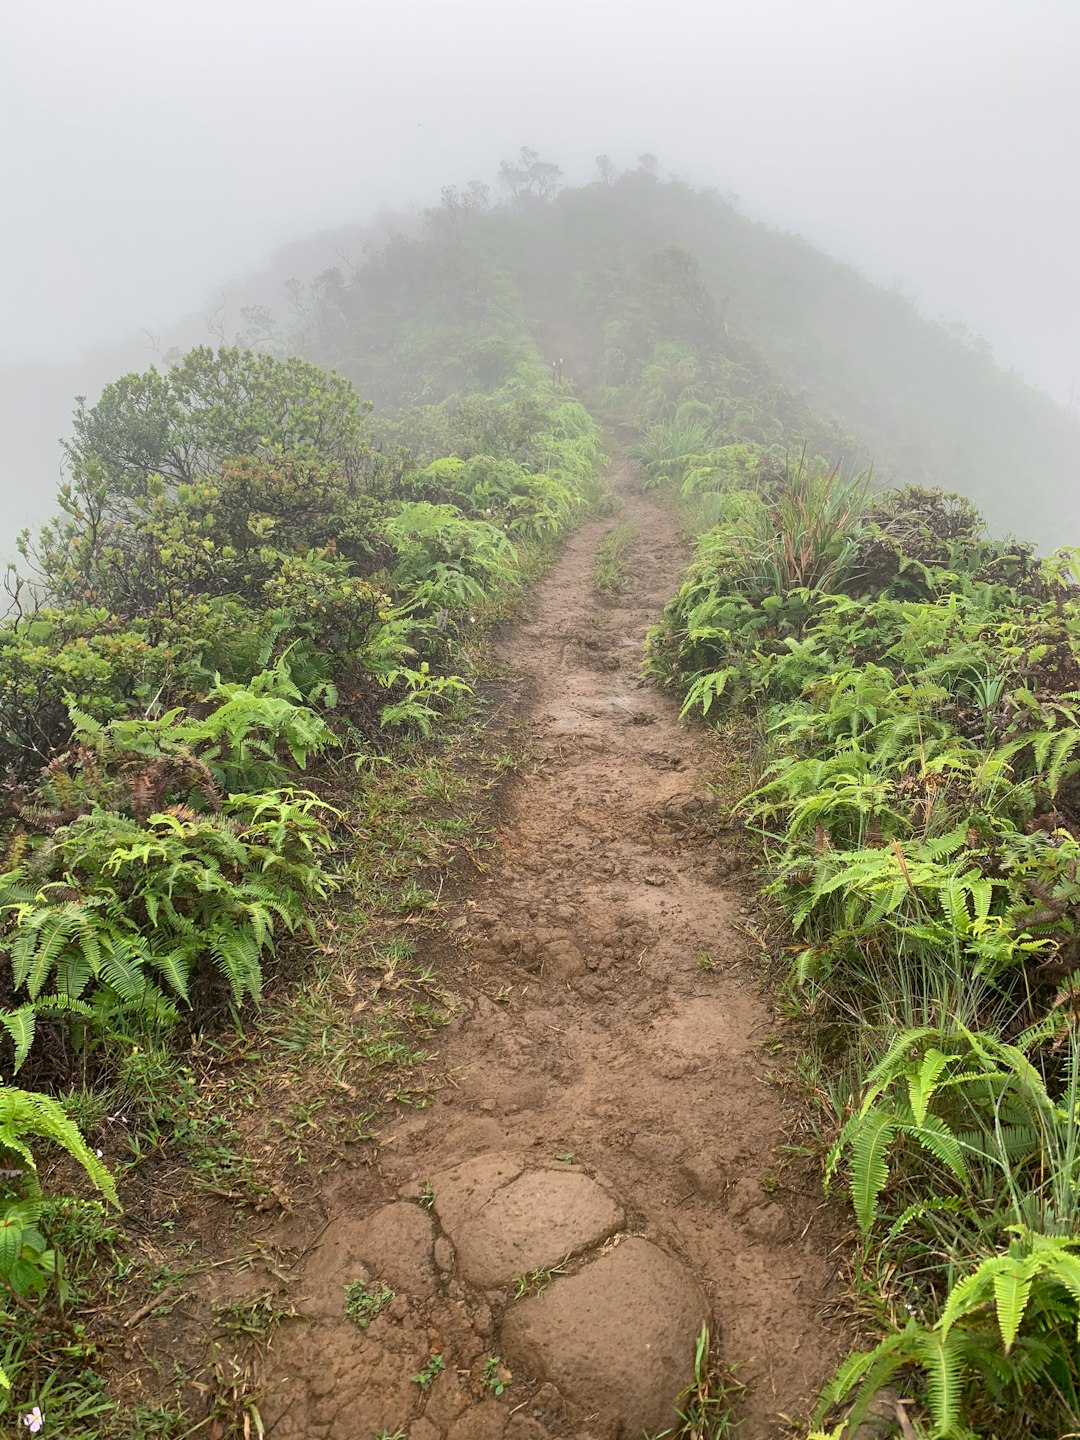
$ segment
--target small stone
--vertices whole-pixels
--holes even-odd
[[[739,1219],[764,1202],[765,1196],[760,1179],[745,1174],[735,1182],[728,1198],[728,1207],[731,1214]]]
[[[505,1431],[505,1440],[549,1440],[549,1432],[535,1419],[520,1412],[511,1416]]]
[[[851,1440],[885,1440],[896,1433],[897,1402],[903,1394],[894,1387],[888,1387],[879,1391],[869,1406],[867,1416],[852,1432]]]
[[[551,1426],[565,1415],[565,1402],[557,1387],[546,1381],[534,1393],[530,1407],[531,1411],[537,1418],[546,1422]]]
[[[448,1426],[468,1407],[469,1399],[455,1370],[445,1369],[433,1382],[425,1409],[425,1416],[436,1424],[444,1427]]]
[[[787,1238],[790,1232],[790,1224],[787,1214],[779,1204],[771,1203],[753,1208],[746,1215],[742,1225],[752,1238],[761,1242],[778,1242]]]
[[[385,1281],[393,1291],[428,1299],[435,1291],[435,1275],[432,1256],[434,1228],[432,1218],[422,1207],[403,1200],[387,1205],[361,1221],[347,1214],[331,1223],[313,1257],[308,1274],[312,1298],[308,1306],[319,1316],[343,1315],[346,1286],[353,1281],[374,1275]]]
[[[603,1188],[580,1171],[524,1170],[508,1156],[481,1156],[434,1178],[435,1206],[441,1225],[455,1245],[458,1268],[466,1280],[483,1290],[508,1284],[521,1274],[556,1265],[567,1255],[582,1252],[616,1232],[623,1224],[623,1211]]]
[[[357,1239],[357,1250],[373,1269],[394,1288],[424,1299],[434,1293],[434,1278],[432,1257],[433,1241],[433,1223],[430,1215],[424,1208],[410,1204],[398,1203],[383,1207],[362,1224]]]
[[[693,1191],[702,1198],[713,1201],[718,1200],[728,1186],[727,1174],[723,1168],[707,1158],[686,1160],[681,1167],[681,1173]]]
[[[545,977],[557,981],[566,981],[580,976],[585,971],[585,959],[578,947],[571,939],[559,938],[546,943],[543,950],[543,969]]]
[[[502,1440],[506,1425],[507,1411],[493,1399],[472,1407],[458,1418],[451,1426],[446,1440]]]

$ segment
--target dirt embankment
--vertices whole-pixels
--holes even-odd
[[[447,1081],[434,1106],[402,1117],[384,1134],[376,1165],[332,1174],[322,1195],[329,1224],[307,1257],[292,1300],[307,1319],[282,1328],[264,1364],[262,1411],[271,1440],[539,1440],[634,1437],[675,1424],[673,1397],[691,1378],[695,1334],[707,1320],[744,1390],[731,1401],[743,1440],[785,1435],[837,1361],[843,1341],[822,1319],[832,1273],[819,1196],[810,1180],[783,1169],[786,1114],[767,1073],[782,1066],[783,1025],[760,990],[755,948],[743,932],[753,889],[716,828],[709,736],[678,723],[675,702],[640,681],[641,643],[686,562],[670,516],[618,470],[613,479],[639,532],[623,594],[601,601],[592,586],[596,546],[613,521],[585,525],[500,642],[500,655],[528,695],[517,738],[545,762],[509,785],[503,825],[489,871],[453,899],[437,951],[467,1000],[441,1051]],[[343,1315],[345,1285],[361,1280],[374,1317],[364,1329]]]

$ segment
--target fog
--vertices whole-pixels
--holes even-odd
[[[1080,378],[1080,289],[1076,261],[1078,194],[1072,182],[1080,106],[1080,8],[1071,0],[821,0],[552,0],[536,8],[493,0],[379,5],[358,0],[192,0],[181,8],[115,0],[29,5],[7,7],[0,82],[6,222],[0,234],[3,311],[0,360],[70,362],[84,352],[204,309],[223,284],[259,268],[279,245],[317,230],[366,219],[379,207],[430,204],[443,183],[493,177],[499,160],[527,143],[560,163],[570,181],[587,177],[600,151],[628,164],[644,149],[659,155],[662,170],[739,195],[744,212],[798,232],[882,283],[900,285],[926,315],[960,320],[988,340],[999,358],[1068,403]],[[89,363],[70,372],[103,381]]]

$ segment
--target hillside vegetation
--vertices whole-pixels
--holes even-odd
[[[311,288],[305,321],[292,331],[292,343],[348,375],[372,399],[403,398],[403,379],[422,355],[425,383],[436,395],[461,382],[461,356],[443,342],[462,327],[480,342],[509,335],[515,312],[526,321],[550,363],[562,360],[600,402],[616,400],[635,364],[696,365],[698,380],[680,395],[714,394],[718,377],[745,403],[722,418],[746,424],[746,400],[752,393],[762,426],[776,438],[778,419],[788,426],[790,444],[804,440],[860,468],[872,458],[877,481],[937,487],[973,498],[995,533],[1016,532],[1048,549],[1080,537],[1075,478],[1080,462],[1080,420],[998,364],[984,342],[954,324],[925,320],[901,293],[880,289],[802,240],[741,216],[732,201],[676,180],[660,181],[652,157],[623,175],[601,156],[600,181],[560,191],[544,162],[527,150],[516,165],[504,165],[497,207],[483,185],[445,191],[443,205],[426,213],[421,234],[390,242],[356,271],[329,270]]]
[[[130,1272],[119,1235],[100,1206],[42,1197],[35,1163],[41,1138],[63,1146],[109,1203],[118,1201],[115,1183],[74,1126],[127,1115],[109,1147],[134,1194],[164,1160],[191,1166],[201,1182],[256,1199],[279,1163],[272,1156],[261,1181],[235,1126],[266,1078],[254,1073],[230,1104],[198,1092],[184,1054],[204,1036],[216,1051],[239,1024],[270,1064],[296,1068],[284,1086],[339,1085],[345,1063],[403,1071],[423,1056],[418,1040],[445,1021],[438,989],[400,942],[383,952],[366,936],[365,906],[407,914],[433,903],[416,879],[473,828],[426,738],[467,695],[482,633],[561,534],[598,498],[604,454],[598,425],[550,375],[523,333],[491,384],[377,421],[348,381],[305,360],[231,348],[193,350],[172,367],[124,376],[76,411],[56,520],[21,542],[23,573],[10,577],[11,613],[0,629],[0,759],[4,773],[0,1065],[28,1089],[2,1088],[2,1154],[13,1166],[0,1183],[0,1278],[8,1294],[8,1323],[37,1312],[0,1357],[0,1414],[43,1408],[63,1435],[188,1433],[181,1414],[120,1412],[84,1368],[95,1347],[64,1313]],[[320,958],[324,926],[353,928],[370,964],[392,966],[401,1001],[356,1016]],[[319,1068],[298,1033],[291,986],[299,984],[322,1046],[335,1048]],[[278,998],[256,1010],[270,975]],[[280,1119],[271,1109],[261,1119],[272,1139]]]
[[[398,1101],[420,1036],[444,1021],[437,981],[399,940],[373,957],[407,1010],[357,1008],[321,967],[328,925],[373,951],[372,917],[431,904],[416,876],[444,865],[447,836],[472,833],[439,766],[482,663],[480,638],[566,531],[603,500],[604,422],[630,433],[643,484],[674,507],[697,548],[686,578],[651,634],[646,669],[707,723],[753,735],[757,778],[738,811],[762,839],[767,896],[787,929],[788,999],[813,1021],[801,1075],[818,1106],[824,1180],[847,1183],[859,1237],[853,1283],[874,1342],[851,1356],[822,1398],[823,1424],[853,1399],[852,1427],[894,1376],[916,1376],[924,1433],[939,1436],[1066,1434],[1080,1427],[1080,1053],[1076,1034],[1080,973],[1080,613],[1073,557],[987,534],[978,509],[1044,543],[1067,532],[1077,423],[971,345],[793,239],[748,223],[727,202],[640,170],[560,193],[556,169],[529,152],[504,167],[501,205],[480,186],[448,191],[414,234],[381,244],[356,271],[320,275],[284,327],[265,315],[258,347],[197,348],[171,365],[123,376],[76,409],[55,521],[24,541],[1,636],[0,1068],[15,1084],[0,1088],[0,1308],[13,1337],[0,1355],[0,1414],[59,1414],[65,1435],[181,1435],[181,1415],[107,1390],[83,1313],[132,1274],[133,1237],[107,1207],[179,1165],[229,1195],[271,1184],[255,1158],[273,1123],[257,1100],[269,1064],[332,1078],[389,1067]],[[601,558],[597,587],[618,588],[623,548],[648,541],[625,531]],[[300,1165],[318,1107],[284,1127]],[[234,1087],[217,1067],[241,1052],[252,1068]],[[43,1197],[36,1166],[47,1153],[58,1183]],[[122,1111],[105,1166],[94,1141]],[[317,1016],[298,1041],[291,1012]]]

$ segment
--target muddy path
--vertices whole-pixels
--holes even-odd
[[[292,1300],[308,1319],[282,1328],[264,1366],[263,1415],[271,1440],[552,1440],[641,1436],[673,1422],[672,1398],[689,1378],[694,1336],[707,1318],[723,1361],[746,1387],[731,1403],[744,1440],[791,1434],[844,1347],[822,1316],[832,1288],[827,1219],[812,1177],[783,1162],[791,1124],[770,1073],[785,1066],[783,1024],[761,989],[758,951],[745,932],[753,889],[716,822],[710,737],[678,722],[676,702],[640,681],[642,638],[676,583],[687,556],[670,516],[617,467],[612,480],[639,531],[623,595],[602,601],[592,585],[597,544],[614,520],[586,524],[499,642],[500,659],[520,681],[517,737],[542,763],[507,784],[502,824],[488,871],[457,892],[428,948],[463,1000],[439,1053],[445,1084],[432,1107],[403,1114],[383,1135],[376,1163],[331,1174],[322,1194],[328,1225],[306,1255]],[[360,1279],[373,1317],[365,1329],[343,1317],[343,1286]]]

